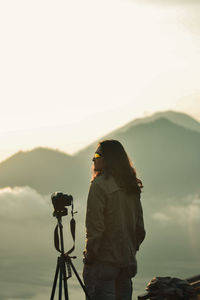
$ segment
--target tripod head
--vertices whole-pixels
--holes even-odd
[[[64,216],[68,215],[68,210],[66,206],[71,206],[71,212],[72,218],[70,222],[70,227],[73,240],[73,246],[70,250],[65,253],[66,256],[72,252],[75,248],[75,229],[76,225],[74,217],[74,214],[78,212],[74,212],[73,197],[70,195],[64,194],[61,192],[56,192],[51,195],[51,197],[52,203],[54,207],[54,209],[53,216],[57,218],[58,222],[54,232],[54,244],[57,251],[64,255],[64,248],[63,235],[62,216]],[[60,238],[59,240],[59,236],[58,229],[60,229]],[[59,245],[60,243],[61,240],[61,250]]]
[[[54,216],[60,218],[68,214],[68,209],[65,207],[72,205],[72,214],[74,213],[73,210],[73,197],[70,195],[64,194],[61,192],[56,192],[51,195],[51,197],[52,203],[54,207],[53,217]]]

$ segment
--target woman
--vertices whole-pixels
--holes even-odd
[[[140,199],[140,195],[142,186],[142,182],[136,177],[136,173],[130,162],[128,157],[121,143],[116,140],[107,140],[100,142],[94,155],[93,161],[94,172],[88,196],[86,219],[86,248],[84,252],[84,265],[83,276],[85,284],[91,299],[100,300],[132,300],[132,283],[131,278],[135,276],[137,272],[137,263],[135,257],[140,245],[144,239],[145,234],[142,209]]]

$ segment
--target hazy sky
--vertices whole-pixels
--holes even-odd
[[[149,1],[107,0],[97,1],[93,0],[53,1],[48,0],[21,1],[7,0],[0,2],[0,38],[1,42],[0,53],[0,99],[1,103],[0,116],[0,135],[1,141],[0,160],[21,149],[28,149],[40,145],[58,148],[70,153],[77,150],[93,140],[134,118],[143,116],[160,110],[173,109],[187,112],[200,120],[200,93],[199,89],[200,67],[200,4],[196,1]]]

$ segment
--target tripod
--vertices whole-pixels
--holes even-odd
[[[69,300],[68,289],[67,280],[72,277],[72,274],[71,269],[73,270],[88,300],[90,300],[90,298],[85,287],[72,262],[72,259],[74,259],[77,257],[70,257],[69,254],[74,250],[75,246],[75,243],[71,250],[64,254],[64,250],[63,231],[62,218],[63,212],[54,211],[54,216],[56,216],[58,223],[55,229],[54,236],[54,241],[56,250],[60,252],[61,254],[57,259],[57,265],[52,289],[51,296],[50,300],[53,300],[55,295],[56,288],[58,277],[59,274],[59,288],[58,299],[61,300],[62,298],[62,288],[64,285],[64,292],[65,300]],[[74,242],[75,242],[75,221],[73,218],[73,209],[72,211],[72,218],[70,223],[71,227],[71,231]],[[61,249],[59,249],[59,242],[58,227],[60,232]],[[68,211],[67,210],[65,207],[65,211]],[[67,212],[64,214],[66,215],[68,213]],[[66,269],[66,265],[67,267],[67,272]]]

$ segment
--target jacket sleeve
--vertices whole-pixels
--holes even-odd
[[[143,211],[140,199],[138,201],[138,213],[136,227],[136,234],[137,242],[137,246],[136,250],[138,251],[140,246],[144,239],[146,234],[144,227]]]
[[[104,218],[104,210],[106,202],[106,195],[102,188],[97,184],[94,182],[92,182],[90,188],[88,196],[87,204],[86,221],[86,248],[84,252],[84,254],[88,262],[92,262],[98,254],[99,248],[100,250],[101,239],[105,229]]]

